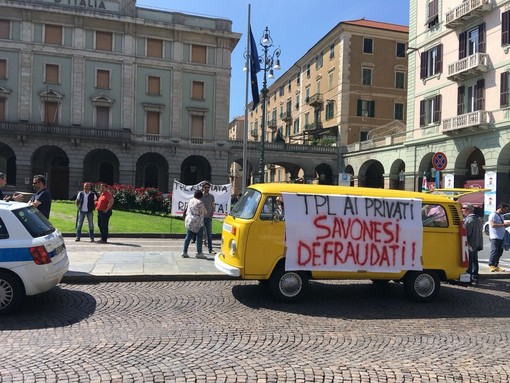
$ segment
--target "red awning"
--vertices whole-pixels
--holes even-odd
[[[482,208],[484,204],[484,196],[485,192],[479,191],[481,192],[476,192],[464,194],[459,197],[458,200],[461,203],[469,203],[473,204],[473,206],[478,208]]]

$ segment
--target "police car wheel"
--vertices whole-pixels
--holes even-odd
[[[20,281],[14,276],[6,272],[0,272],[0,315],[6,314],[11,312],[17,308],[21,303],[24,297],[24,290]]]
[[[276,268],[270,278],[269,285],[272,295],[278,300],[284,302],[294,302],[299,300],[304,294],[308,285],[308,278],[305,272],[297,271],[286,271],[283,264]]]
[[[411,271],[407,273],[404,282],[404,289],[406,294],[409,299],[418,302],[430,302],[439,294],[440,286],[440,281],[436,272],[432,271]]]

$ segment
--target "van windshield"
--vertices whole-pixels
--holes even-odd
[[[258,206],[261,199],[261,193],[253,189],[248,189],[245,193],[241,198],[234,206],[231,210],[230,214],[231,216],[246,219],[250,219],[254,217],[256,211]]]
[[[19,209],[13,210],[13,213],[20,221],[33,238],[40,237],[54,232],[55,228],[46,218],[39,210],[32,206]]]

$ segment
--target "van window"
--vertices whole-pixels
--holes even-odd
[[[265,201],[262,210],[260,217],[261,220],[284,220],[283,200],[281,196],[277,197],[278,196],[268,196]]]
[[[35,207],[31,206],[23,208],[14,210],[13,209],[13,213],[20,221],[33,238],[39,237],[53,233],[56,229],[51,224]]]
[[[247,189],[246,193],[242,196],[240,200],[235,204],[231,210],[230,214],[231,216],[246,219],[250,219],[254,217],[256,211],[258,206],[261,199],[261,193],[253,189]]]
[[[448,227],[447,215],[442,205],[428,204],[424,204],[422,207],[422,219],[424,227]]]

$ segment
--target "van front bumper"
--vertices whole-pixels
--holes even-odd
[[[229,276],[234,277],[240,277],[241,273],[240,269],[236,267],[232,266],[228,264],[223,260],[224,256],[222,253],[218,253],[215,257],[215,266],[217,270],[226,274]]]

